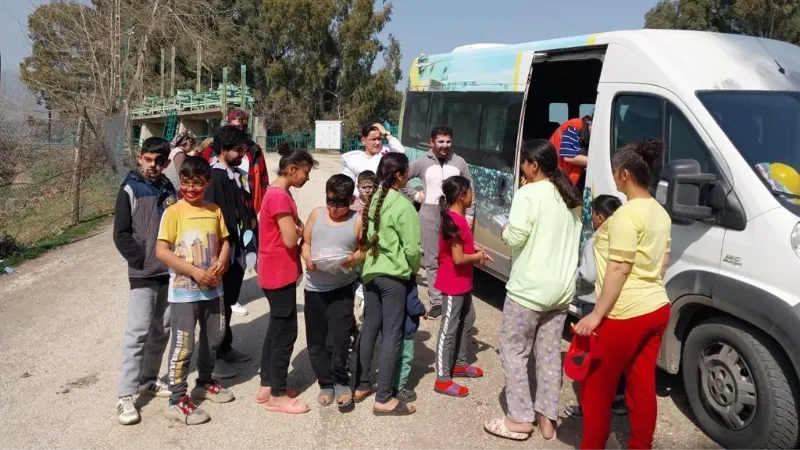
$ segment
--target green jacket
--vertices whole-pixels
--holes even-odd
[[[411,275],[417,273],[420,267],[421,249],[420,221],[417,212],[409,200],[401,194],[394,190],[389,190],[385,197],[380,213],[380,222],[378,232],[378,251],[377,256],[372,256],[370,244],[375,233],[375,211],[381,192],[376,192],[369,207],[369,224],[367,232],[367,254],[362,273],[362,280],[365,284],[379,276],[390,276],[406,280],[410,279]]]

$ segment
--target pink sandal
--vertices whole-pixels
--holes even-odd
[[[302,414],[307,412],[310,410],[309,406],[303,403],[296,399],[291,399],[293,400],[285,405],[280,406],[264,405],[264,407],[267,411],[274,412],[290,414]]]

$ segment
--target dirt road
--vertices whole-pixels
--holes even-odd
[[[128,291],[125,264],[114,248],[108,227],[96,235],[18,267],[18,274],[0,277],[0,351],[2,355],[0,394],[0,448],[375,448],[575,448],[580,440],[580,422],[564,418],[556,442],[545,444],[537,435],[522,444],[488,436],[481,428],[486,419],[503,415],[503,379],[497,348],[504,284],[480,273],[476,280],[477,333],[472,347],[487,376],[468,383],[472,391],[466,399],[455,399],[436,394],[432,391],[435,335],[440,322],[424,322],[417,336],[417,355],[411,382],[418,394],[418,413],[406,418],[375,418],[371,413],[369,400],[348,414],[315,405],[317,389],[307,354],[302,317],[288,382],[301,391],[301,398],[313,406],[309,413],[296,417],[268,413],[251,400],[258,386],[259,357],[267,321],[268,306],[252,275],[247,277],[240,302],[251,311],[247,317],[233,317],[234,346],[254,356],[251,362],[237,366],[240,376],[223,383],[235,393],[237,400],[226,405],[204,404],[212,419],[211,423],[191,428],[164,419],[161,414],[168,401],[156,398],[142,407],[142,423],[124,428],[116,422],[115,405],[121,343],[126,318]],[[686,417],[686,404],[678,380],[664,375],[659,380],[659,420],[655,443],[656,448],[718,448]],[[312,181],[296,195],[303,218],[316,206],[323,204],[324,184],[329,175],[339,172],[339,157],[322,155],[319,169],[312,172]],[[615,418],[609,448],[626,444],[627,420]],[[575,400],[574,384],[565,377],[561,397],[562,407]],[[273,154],[267,163],[274,169],[278,164]],[[302,293],[298,300],[302,312]]]

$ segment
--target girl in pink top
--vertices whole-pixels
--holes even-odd
[[[470,226],[464,215],[466,209],[472,205],[473,197],[469,179],[461,176],[452,176],[444,181],[442,187],[443,194],[439,200],[442,221],[439,242],[438,271],[434,286],[443,293],[443,313],[436,351],[435,367],[437,378],[434,388],[436,392],[457,397],[463,397],[469,394],[469,389],[454,382],[452,377],[478,378],[483,376],[483,371],[479,367],[469,365],[467,361],[467,347],[474,323],[475,317],[471,294],[473,286],[473,264],[482,268],[487,260],[492,261],[483,249],[476,248]]]
[[[309,171],[318,164],[306,150],[279,149],[280,159],[277,179],[267,189],[261,205],[259,231],[258,284],[264,291],[270,307],[270,319],[262,350],[261,367],[261,386],[255,397],[256,403],[264,404],[267,411],[300,414],[309,411],[308,406],[296,399],[297,392],[287,388],[286,382],[290,360],[298,330],[297,323],[296,286],[302,272],[298,242],[303,233],[303,223],[299,220],[296,204],[289,191],[290,187],[300,188],[309,180]]]

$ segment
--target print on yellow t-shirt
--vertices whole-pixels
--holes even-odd
[[[228,231],[223,219],[220,208],[216,204],[208,203],[201,207],[193,206],[181,199],[174,205],[168,208],[163,214],[159,231],[158,239],[170,243],[174,253],[188,263],[200,268],[208,269],[218,260],[221,240],[228,238]],[[178,303],[208,300],[220,297],[222,293],[221,286],[213,287],[198,284],[195,280],[183,274],[179,274],[170,269],[170,281],[168,295],[169,302]]]

